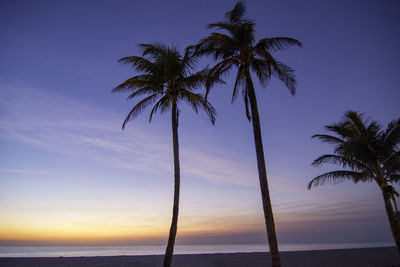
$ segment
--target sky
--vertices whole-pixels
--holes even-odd
[[[209,35],[206,24],[222,20],[225,13],[234,7],[235,1],[155,1],[21,1],[2,0],[0,4],[0,157],[0,245],[87,244],[166,244],[172,213],[173,179],[172,136],[170,115],[157,115],[148,123],[148,110],[127,124],[125,131],[120,130],[123,120],[135,102],[126,100],[127,95],[110,93],[114,87],[136,73],[130,68],[117,62],[119,58],[140,54],[138,43],[164,42],[182,49]],[[379,189],[375,183],[326,185],[308,191],[306,185],[312,178],[326,171],[334,170],[335,166],[313,167],[311,162],[320,155],[332,152],[332,148],[310,137],[316,133],[325,133],[323,126],[339,121],[344,112],[350,109],[364,113],[384,125],[400,116],[398,76],[399,71],[400,5],[398,1],[285,1],[246,1],[248,16],[256,21],[256,38],[287,36],[300,40],[304,46],[274,53],[275,57],[295,69],[297,79],[297,92],[294,98],[280,81],[271,80],[265,89],[255,82],[257,92],[268,177],[279,243],[316,243],[393,242]],[[181,195],[177,244],[267,243],[263,218],[251,124],[247,121],[242,98],[230,104],[234,76],[232,72],[226,79],[227,83],[212,89],[209,99],[218,112],[216,124],[211,125],[206,114],[181,106],[179,131],[181,171]],[[215,61],[205,58],[200,61],[199,68]]]

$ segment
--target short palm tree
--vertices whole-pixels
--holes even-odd
[[[341,122],[324,127],[335,135],[319,134],[312,136],[334,146],[334,153],[323,155],[316,159],[312,164],[316,166],[327,163],[329,163],[341,166],[343,169],[325,173],[314,178],[308,185],[308,189],[324,184],[325,182],[340,183],[346,180],[350,180],[355,183],[360,182],[374,182],[379,186],[384,202],[387,215],[393,236],[400,255],[400,223],[396,211],[390,202],[398,195],[391,184],[400,182],[400,119],[390,122],[385,130],[376,122],[364,117],[364,115],[353,111],[348,111],[344,116]]]
[[[125,81],[112,90],[112,92],[131,92],[127,99],[134,99],[144,96],[141,100],[137,102],[128,114],[121,128],[124,129],[127,122],[132,119],[140,113],[148,106],[152,106],[149,118],[149,122],[151,122],[153,114],[158,111],[162,113],[171,110],[174,165],[174,198],[172,222],[170,228],[169,237],[164,259],[164,266],[171,266],[174,246],[177,228],[179,205],[180,179],[179,148],[178,135],[179,113],[180,113],[178,105],[182,102],[189,104],[196,112],[201,108],[205,111],[214,125],[216,111],[204,98],[201,94],[192,92],[203,84],[207,73],[206,69],[194,73],[194,68],[198,59],[187,49],[183,57],[175,47],[168,47],[163,44],[141,44],[142,56],[136,56],[124,57],[118,61],[132,65],[139,74]]]
[[[233,89],[232,102],[237,98],[238,91],[242,91],[247,116],[248,120],[252,122],[257,160],[263,207],[269,245],[272,258],[272,266],[280,266],[280,260],[273,216],[268,186],[261,131],[260,121],[255,90],[252,79],[251,72],[255,73],[257,78],[263,86],[274,76],[278,77],[288,88],[293,96],[296,88],[296,82],[293,69],[278,61],[272,55],[273,51],[281,50],[291,46],[302,46],[298,40],[286,37],[264,38],[255,43],[254,22],[246,17],[246,8],[242,2],[238,2],[233,9],[225,15],[226,21],[214,23],[208,25],[209,28],[217,28],[224,32],[214,32],[194,46],[196,53],[200,55],[213,55],[216,61],[220,61],[210,70],[206,85],[207,90],[206,97],[214,82],[233,68],[237,68],[236,81]]]

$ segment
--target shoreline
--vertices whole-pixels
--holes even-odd
[[[389,267],[400,266],[400,259],[396,247],[379,247],[375,248],[357,248],[345,249],[313,250],[280,252],[282,264],[282,266],[315,267],[323,266],[328,267],[334,266],[349,267],[359,266],[368,267],[375,267],[382,266]],[[0,258],[0,267],[4,266],[23,267],[27,266],[34,267],[61,266],[65,267],[80,266],[149,266],[162,266],[163,255],[140,255],[136,256],[113,256],[67,257],[8,257]],[[247,252],[245,253],[227,253],[193,254],[175,254],[173,260],[173,267],[189,266],[198,267],[214,267],[229,266],[246,267],[269,266],[270,262],[270,256],[268,252]]]

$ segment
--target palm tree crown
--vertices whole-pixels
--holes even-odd
[[[400,255],[400,219],[395,198],[399,196],[391,184],[400,182],[400,119],[390,122],[385,130],[376,122],[364,117],[364,115],[353,111],[348,111],[344,116],[342,121],[332,125],[326,126],[326,129],[335,135],[320,134],[314,135],[313,138],[317,138],[334,146],[334,153],[322,155],[311,164],[318,165],[328,163],[339,165],[342,169],[325,173],[314,178],[308,185],[308,189],[328,182],[336,184],[347,180],[351,180],[355,183],[362,182],[375,182],[381,190],[389,223],[399,253]]]
[[[141,44],[139,45],[142,50],[142,56],[132,56],[121,58],[119,61],[123,63],[132,65],[140,74],[130,78],[113,89],[112,93],[126,91],[131,92],[127,99],[131,99],[142,96],[146,96],[135,105],[131,110],[123,123],[122,128],[124,129],[127,122],[135,117],[140,113],[148,106],[154,104],[150,113],[149,122],[151,122],[153,114],[158,111],[162,113],[170,109],[173,103],[186,102],[197,112],[202,108],[207,114],[214,125],[215,119],[216,111],[204,98],[201,94],[192,92],[201,86],[205,81],[207,69],[192,73],[197,62],[197,58],[187,49],[183,57],[175,47],[168,47],[163,44],[155,43],[157,44]]]
[[[238,69],[232,97],[232,103],[236,98],[241,87],[246,109],[246,115],[249,120],[251,119],[248,83],[249,77],[247,72],[254,71],[262,86],[266,86],[268,81],[274,76],[278,77],[288,88],[293,96],[295,94],[296,82],[294,72],[290,67],[275,59],[271,53],[292,46],[303,46],[298,40],[287,37],[264,38],[255,43],[255,23],[246,17],[246,10],[243,2],[238,2],[232,11],[225,14],[226,21],[209,24],[207,28],[216,28],[224,31],[227,33],[213,32],[207,37],[203,39],[194,47],[197,54],[204,55],[213,55],[215,60],[221,60],[211,69],[206,83],[207,95],[211,86],[223,75],[230,71],[234,67]]]
[[[329,154],[323,155],[316,159],[312,164],[316,166],[321,164],[330,163],[338,165],[345,169],[326,173],[315,177],[308,185],[309,190],[313,186],[317,186],[327,182],[339,183],[349,179],[356,183],[358,182],[375,181],[382,188],[388,187],[390,183],[400,182],[400,120],[392,121],[385,130],[376,122],[369,119],[364,119],[364,115],[349,110],[344,116],[344,121],[326,127],[327,130],[334,133],[336,135],[317,134],[312,137],[317,138],[324,142],[329,143],[335,146],[334,154]]]

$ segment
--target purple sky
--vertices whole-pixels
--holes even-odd
[[[134,74],[131,69],[118,63],[118,58],[139,54],[137,44],[157,41],[177,45],[181,50],[208,35],[207,24],[223,19],[223,15],[234,6],[235,1],[21,1],[2,0],[0,6],[0,143],[0,244],[11,244],[4,240],[92,242],[164,242],[168,232],[172,207],[172,148],[169,116],[156,116],[151,124],[147,123],[147,112],[130,123],[122,133],[120,127],[133,102],[125,101],[125,95],[111,95],[111,89]],[[375,184],[353,184],[349,182],[335,186],[326,186],[307,191],[306,186],[312,177],[333,168],[315,168],[309,165],[317,156],[331,151],[330,147],[309,138],[314,134],[323,132],[323,126],[338,121],[348,108],[362,112],[385,125],[400,115],[398,78],[400,57],[400,5],[398,1],[247,1],[248,16],[256,21],[256,37],[288,36],[303,41],[304,48],[292,48],[274,55],[296,70],[298,84],[296,96],[292,97],[281,82],[272,80],[265,90],[256,84],[271,193],[280,243],[297,243],[392,242],[382,199]],[[251,124],[245,119],[244,106],[241,99],[230,105],[234,73],[226,78],[227,84],[213,89],[209,99],[218,111],[216,126],[211,126],[206,115],[182,108],[180,135],[182,178],[182,194],[178,238],[180,243],[205,243],[262,242],[265,238]],[[212,64],[213,60],[203,59],[201,64]]]

